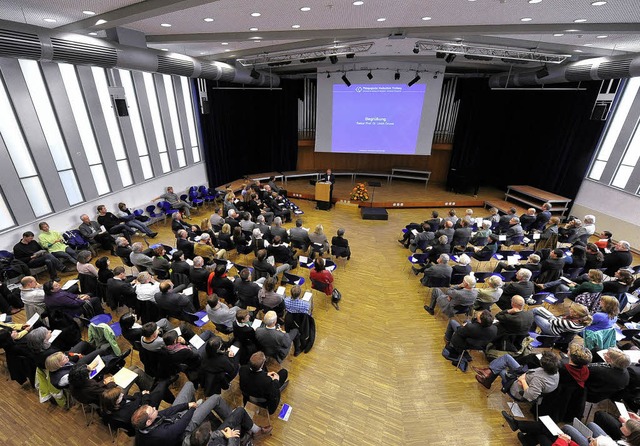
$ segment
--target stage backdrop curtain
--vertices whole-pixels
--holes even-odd
[[[503,189],[508,185],[528,185],[574,199],[586,172],[604,126],[604,121],[591,121],[590,116],[601,82],[583,82],[584,91],[490,90],[486,79],[459,79],[457,96],[460,100],[460,110],[456,128],[450,167],[462,172],[479,175],[477,179],[480,185],[490,185]],[[450,171],[448,186],[454,177]]]
[[[216,187],[250,174],[292,170],[296,169],[298,144],[297,131],[298,99],[302,82],[282,80],[281,84],[282,90],[233,89],[228,90],[211,88],[216,84],[207,81],[210,114],[200,115],[204,145],[204,156],[210,185]]]

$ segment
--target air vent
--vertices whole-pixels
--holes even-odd
[[[53,50],[53,61],[58,62],[65,62],[82,65],[86,64],[90,65],[101,66],[106,68],[115,67],[117,63],[117,50],[114,48],[51,37],[51,41]]]
[[[17,57],[28,59],[39,59],[42,57],[41,44],[39,37],[35,34],[28,33],[4,29],[0,29],[0,56]]]
[[[201,72],[200,77],[212,80],[218,80],[221,74],[221,70],[216,66],[209,63],[202,63],[201,68]]]
[[[537,72],[526,72],[518,75],[516,82],[519,85],[536,85],[537,83],[537,75],[536,77]]]
[[[568,82],[576,81],[582,81],[591,80],[591,74],[590,74],[592,66],[591,64],[587,65],[587,64],[582,65],[577,66],[573,65],[567,68],[565,77]]]
[[[620,59],[622,60],[605,61],[600,64],[597,69],[597,74],[598,78],[604,79],[608,79],[625,78],[631,77],[630,70],[630,66],[633,59]]]
[[[232,82],[234,80],[236,73],[235,69],[233,67],[225,65],[225,66],[218,67],[222,70],[220,71],[222,72],[219,80],[228,82]]]
[[[194,65],[192,61],[183,60],[175,58],[162,55],[158,55],[158,73],[180,75],[189,77],[193,75],[194,69]]]

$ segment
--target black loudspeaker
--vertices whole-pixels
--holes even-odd
[[[381,182],[379,181],[369,181],[368,184],[368,186],[373,187],[381,187]]]
[[[114,99],[117,112],[118,116],[129,116],[127,104],[125,99]]]
[[[362,220],[388,220],[388,214],[385,208],[366,208],[362,207],[361,210]]]
[[[207,100],[203,98],[201,101],[201,114],[206,115],[208,115],[210,112],[210,106],[208,100]]]

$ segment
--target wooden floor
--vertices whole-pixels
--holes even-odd
[[[408,252],[397,242],[402,226],[411,221],[423,221],[427,216],[427,209],[391,209],[388,221],[362,221],[357,208],[341,205],[330,211],[316,211],[312,201],[299,200],[306,228],[322,222],[329,237],[340,227],[345,228],[353,254],[345,269],[341,264],[335,272],[335,284],[343,296],[339,311],[319,299],[314,312],[317,325],[317,339],[312,352],[285,360],[283,366],[290,370],[291,383],[283,394],[282,401],[294,408],[288,423],[273,416],[273,435],[256,443],[267,445],[449,445],[453,444],[500,445],[517,445],[516,435],[503,425],[500,411],[506,406],[499,390],[487,398],[487,391],[476,382],[472,371],[465,373],[456,370],[441,356],[445,320],[431,316],[422,309],[428,292],[406,268]],[[2,381],[0,445],[105,445],[111,443],[107,429],[98,422],[86,427],[79,406],[67,411],[48,404],[40,404],[35,391],[11,381]],[[223,395],[231,404],[241,401],[236,380]],[[159,222],[160,240],[172,244],[170,227]],[[294,272],[308,278],[308,272],[299,268]],[[483,358],[475,356],[474,364],[486,364]],[[24,322],[24,311],[14,319]],[[210,211],[201,210],[198,217],[205,217]],[[128,444],[123,434],[119,436],[120,443]],[[429,186],[428,193],[434,193],[437,188]],[[112,268],[120,263],[112,258]],[[416,187],[424,194],[424,185]],[[487,213],[478,209],[479,215]]]

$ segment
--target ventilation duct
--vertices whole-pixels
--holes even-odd
[[[489,87],[494,88],[510,88],[584,81],[595,80],[621,79],[640,76],[640,54],[625,54],[616,56],[588,59],[563,65],[547,66],[548,76],[541,78],[535,77],[535,72],[503,73],[493,75],[489,80]]]
[[[56,32],[55,30],[35,26],[0,20],[0,57],[30,59],[47,62],[61,62],[79,65],[86,65],[151,72],[258,86],[271,86],[275,87],[279,85],[279,77],[268,73],[260,72],[257,79],[251,78],[249,70],[237,68],[231,65],[220,62],[205,62],[185,55],[119,44],[111,41],[77,34]]]

